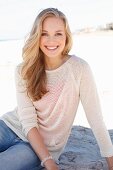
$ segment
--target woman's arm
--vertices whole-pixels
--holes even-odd
[[[109,167],[111,166],[110,162],[112,162],[113,150],[113,145],[108,131],[105,125],[102,114],[101,109],[99,98],[96,86],[94,79],[94,77],[90,68],[88,64],[84,62],[82,66],[82,74],[80,86],[80,98],[88,121],[94,134],[100,149],[101,156],[107,158],[107,162]]]
[[[47,148],[44,143],[42,137],[39,132],[37,128],[33,128],[28,132],[27,137],[33,149],[40,159],[40,160],[44,160],[46,157],[50,156],[50,155]],[[58,166],[56,164],[53,159],[48,159],[44,164],[45,168],[48,170],[58,170]]]
[[[20,73],[21,71],[21,64],[19,67],[18,65],[15,71],[15,79],[16,91],[17,103],[18,111],[19,121],[20,121],[22,125],[22,129],[24,134],[28,140],[32,147],[35,152],[40,159],[41,160],[43,160],[49,156],[51,156],[50,155],[46,146],[45,145],[41,136],[39,133],[38,129],[39,127],[37,121],[37,116],[35,108],[31,100],[28,96],[26,90],[26,88],[25,83],[21,77]],[[56,164],[53,159],[48,159],[44,164],[47,169],[48,170],[58,170],[58,168]]]
[[[108,166],[109,170],[113,170],[113,156],[111,157],[107,157],[106,159]]]

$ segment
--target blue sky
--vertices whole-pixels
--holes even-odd
[[[67,17],[72,31],[74,31],[81,28],[89,26],[94,26],[104,24],[109,22],[113,22],[113,0],[0,0],[0,39],[15,38],[21,38],[23,37],[29,32],[33,22],[39,11],[47,7],[55,7],[61,10],[65,13]]]

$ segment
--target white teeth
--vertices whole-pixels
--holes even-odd
[[[58,49],[56,48],[59,46],[51,47],[46,46],[47,49],[52,50]]]

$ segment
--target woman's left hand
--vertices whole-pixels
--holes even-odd
[[[107,157],[106,159],[108,166],[108,170],[113,170],[113,156],[111,157]]]

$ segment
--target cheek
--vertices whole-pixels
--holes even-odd
[[[66,37],[62,37],[61,41],[63,41],[61,42],[65,44],[66,42]]]
[[[66,43],[66,39],[62,39],[62,45],[64,45],[65,47]]]
[[[61,44],[63,46],[65,46],[66,42],[66,37],[55,37],[52,41],[52,42],[54,42]],[[40,42],[40,47],[42,47],[43,49],[44,44],[49,44],[47,43],[51,42],[50,40],[49,42],[49,39],[45,37],[41,37]]]
[[[40,40],[40,47],[42,47],[44,45],[45,41],[44,37],[43,39],[42,37]]]

